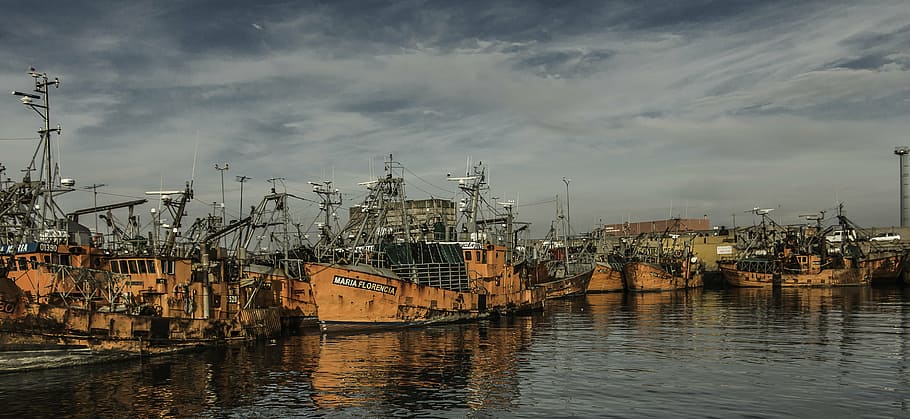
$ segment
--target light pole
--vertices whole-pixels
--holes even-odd
[[[240,184],[240,211],[239,216],[242,220],[244,214],[243,207],[243,184],[247,181],[251,179],[250,177],[244,175],[240,175],[235,177],[235,181],[239,182]]]
[[[20,97],[21,102],[36,112],[42,119],[45,126],[37,131],[41,136],[41,144],[44,149],[42,167],[39,177],[44,177],[43,205],[41,211],[42,228],[46,226],[48,208],[53,206],[53,172],[50,142],[50,134],[55,131],[59,136],[61,132],[59,125],[54,130],[50,126],[51,115],[50,110],[50,91],[48,87],[52,85],[59,89],[59,79],[49,80],[47,74],[36,71],[33,67],[29,69],[29,75],[34,78],[35,86],[33,91],[37,94],[14,91],[10,94]],[[36,170],[34,159],[26,171]],[[36,104],[36,100],[42,102]]]
[[[107,186],[107,184],[93,184],[82,188],[87,190],[90,189],[93,191],[94,201],[93,207],[97,208],[97,188]],[[95,211],[95,233],[98,234],[98,215]]]
[[[213,167],[221,172],[221,187],[222,199],[221,203],[222,215],[222,225],[226,224],[225,205],[225,201],[224,178],[224,171],[229,169],[229,163],[223,163],[223,167],[216,163]]]

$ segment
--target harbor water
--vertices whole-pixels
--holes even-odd
[[[0,404],[4,417],[297,417],[320,416],[540,417],[595,416],[640,417],[730,417],[734,416],[801,417],[910,416],[910,289],[892,288],[691,290],[687,292],[591,295],[549,302],[544,312],[478,322],[339,336],[307,335],[157,358],[0,375]]]

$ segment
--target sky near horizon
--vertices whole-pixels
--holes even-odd
[[[0,7],[5,23],[0,29],[0,88],[23,91],[33,87],[29,66],[62,80],[52,92],[52,125],[61,124],[63,135],[53,137],[64,177],[77,179],[77,189],[60,201],[71,209],[92,206],[90,185],[99,184],[98,204],[124,201],[160,187],[177,190],[193,177],[197,199],[189,216],[202,217],[221,196],[221,173],[212,165],[228,163],[224,184],[229,219],[240,215],[238,174],[252,178],[244,186],[244,207],[254,204],[270,188],[265,179],[283,177],[289,192],[316,200],[307,182],[328,179],[343,193],[346,208],[364,197],[361,183],[380,173],[389,154],[405,167],[409,198],[454,198],[457,189],[445,176],[464,174],[468,160],[487,166],[492,193],[502,200],[516,200],[520,220],[531,221],[534,235],[543,237],[568,189],[573,231],[589,231],[600,223],[708,216],[714,225],[749,224],[751,207],[774,208],[778,222],[800,223],[799,214],[829,211],[843,201],[848,216],[863,227],[899,225],[898,161],[893,148],[910,143],[910,7],[906,1],[458,1],[140,1],[93,1],[5,2]],[[9,177],[17,178],[34,151],[40,119],[11,95],[0,101],[0,161]],[[303,222],[316,215],[312,205],[297,212]]]

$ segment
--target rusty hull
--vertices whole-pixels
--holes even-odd
[[[736,262],[728,263],[720,263],[719,261],[718,265],[724,280],[729,285],[735,287],[768,288],[775,286],[775,275],[772,273],[744,271],[736,269]]]
[[[623,291],[625,286],[622,272],[614,269],[607,263],[598,262],[596,265],[587,288],[588,293],[616,292]]]
[[[591,280],[594,269],[592,269],[579,274],[534,285],[538,288],[544,291],[546,299],[553,299],[562,298],[579,295],[583,295],[586,291]]]
[[[532,310],[542,308],[544,298],[541,290],[527,287],[521,269],[505,262],[504,246],[489,246],[485,263],[466,263],[469,274],[470,291],[458,291],[411,282],[400,278],[390,270],[363,264],[353,265],[341,265],[321,263],[305,263],[304,268],[308,279],[306,283],[294,284],[295,292],[312,294],[322,332],[331,332],[402,327],[427,324],[471,320],[495,314]]]
[[[627,263],[624,267],[623,273],[626,279],[627,284],[629,291],[665,291],[681,289],[702,287],[703,283],[703,276],[702,272],[698,271],[690,273],[690,278],[685,277],[668,273],[664,269],[657,265],[645,262],[636,261]],[[687,269],[687,262],[684,266],[684,273]]]

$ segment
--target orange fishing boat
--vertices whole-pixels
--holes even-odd
[[[820,226],[825,213],[805,215],[808,219],[818,221],[814,229],[804,226],[780,227],[766,215],[771,210],[753,209],[754,214],[762,216],[761,224],[746,231],[745,236],[751,239],[739,259],[717,262],[726,281],[730,286],[745,287],[821,287],[856,286],[869,285],[874,277],[897,279],[901,269],[906,251],[879,249],[875,243],[862,243],[855,240],[858,228],[843,215],[841,206],[838,213],[839,225],[824,229]],[[850,232],[850,234],[838,235],[835,243],[825,240],[829,231]]]
[[[655,237],[641,237],[631,244],[630,255],[623,266],[623,274],[628,291],[663,291],[702,287],[703,283],[704,265],[692,251],[691,242],[692,238],[683,239],[678,235],[669,233],[669,226],[668,231]]]
[[[625,281],[623,277],[622,267],[622,263],[613,263],[597,261],[586,291],[590,293],[613,292],[618,292],[625,290]],[[615,269],[616,265],[620,269]]]
[[[558,215],[559,222],[553,222],[545,240],[540,243],[538,253],[546,255],[542,260],[537,260],[537,267],[531,280],[531,285],[543,291],[546,299],[553,299],[584,295],[588,288],[594,271],[594,265],[590,250],[586,246],[575,244],[569,234],[570,229],[567,216]],[[558,230],[563,230],[563,235],[559,234]]]
[[[305,274],[313,295],[322,332],[333,332],[410,326],[477,319],[494,314],[540,308],[544,299],[542,290],[528,287],[524,277],[527,264],[513,251],[511,205],[505,217],[507,244],[501,244],[483,241],[488,236],[478,231],[476,218],[481,189],[485,184],[483,171],[476,168],[473,175],[456,179],[467,194],[469,212],[465,228],[467,237],[474,240],[463,242],[440,242],[413,239],[406,215],[399,214],[395,220],[398,224],[390,222],[395,209],[407,208],[403,195],[404,183],[402,177],[392,176],[393,169],[402,168],[390,160],[386,165],[387,176],[367,184],[369,192],[363,206],[364,216],[353,220],[346,229],[355,240],[350,245],[330,253],[332,260],[304,263]]]
[[[551,299],[568,297],[582,295],[587,291],[595,269],[589,269],[582,272],[573,274],[555,276],[546,282],[535,284],[534,287],[543,291],[546,299]]]
[[[623,276],[624,274],[629,291],[664,291],[703,287],[703,271],[698,264],[686,260],[681,262],[660,264],[651,262],[637,261],[628,262],[624,267]]]
[[[29,73],[35,80],[34,93],[14,93],[23,97],[23,103],[45,119],[40,143],[20,182],[0,182],[0,314],[0,354],[25,349],[57,350],[75,348],[97,354],[129,356],[170,352],[239,339],[274,336],[280,333],[280,313],[277,307],[257,304],[267,295],[243,295],[236,277],[228,275],[220,258],[208,258],[216,252],[205,243],[195,243],[195,255],[191,257],[173,252],[187,201],[193,196],[189,183],[185,191],[170,192],[165,205],[176,211],[164,245],[160,247],[134,231],[129,234],[118,227],[113,235],[119,242],[102,244],[101,236],[78,222],[78,215],[105,212],[109,218],[112,209],[129,207],[132,220],[132,207],[147,201],[140,200],[65,213],[58,207],[57,196],[73,190],[75,180],[60,178],[57,161],[52,158],[51,134],[60,130],[50,128],[48,86],[59,86],[59,80],[49,80],[46,74],[33,70]],[[27,368],[57,366],[38,363]],[[19,368],[19,364],[2,368]]]
[[[735,287],[773,287],[779,276],[779,270],[775,261],[771,260],[755,259],[746,259],[742,260],[722,260],[717,263],[725,282],[729,285]]]

